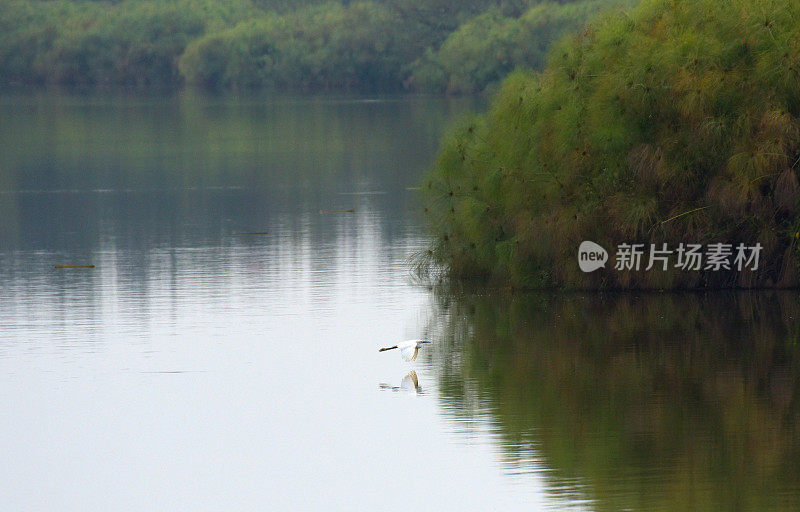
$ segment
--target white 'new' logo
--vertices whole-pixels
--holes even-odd
[[[579,245],[578,256],[578,261],[580,269],[584,272],[592,272],[602,267],[605,267],[605,264],[608,260],[608,253],[602,246],[590,241],[584,241]]]

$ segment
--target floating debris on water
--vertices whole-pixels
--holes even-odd
[[[270,233],[268,232],[236,232],[231,234],[234,236],[255,235],[267,235]]]
[[[355,212],[355,209],[351,208],[352,209],[336,209],[324,210],[320,210],[320,214],[339,213],[351,213]]]
[[[57,269],[90,269],[95,268],[95,265],[55,265],[54,268]]]

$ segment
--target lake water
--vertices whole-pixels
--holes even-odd
[[[426,245],[416,186],[446,127],[476,106],[474,101],[414,97],[214,98],[187,93],[164,98],[116,95],[6,95],[0,99],[0,363],[0,502],[5,510],[439,510],[733,511],[798,510],[800,503],[800,303],[794,293],[607,295],[491,292],[423,285],[411,275],[407,259]],[[433,340],[413,363],[377,349],[412,337]],[[61,265],[95,265],[91,268],[54,268]]]

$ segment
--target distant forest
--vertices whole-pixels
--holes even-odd
[[[579,31],[590,17],[604,7],[635,3],[631,0],[391,0],[324,2],[312,0],[133,0],[112,1],[73,0],[0,0],[0,85],[28,85],[172,87],[188,84],[214,90],[269,89],[301,92],[327,90],[383,91],[408,90],[455,93],[479,92],[517,68],[541,69],[550,44],[565,33]]]

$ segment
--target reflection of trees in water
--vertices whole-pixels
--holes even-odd
[[[174,299],[194,281],[186,277],[201,271],[204,294],[233,289],[238,281],[232,273],[247,274],[247,280],[276,279],[277,283],[303,285],[308,276],[331,275],[364,276],[405,256],[418,234],[416,192],[407,189],[431,160],[446,122],[475,102],[412,97],[378,98],[347,97],[205,96],[188,92],[174,97],[130,95],[120,93],[77,95],[55,93],[8,95],[0,108],[0,118],[15,120],[0,127],[0,289],[5,313],[11,314],[35,293],[87,284],[94,291],[85,300],[87,307],[100,308],[103,286],[119,286],[120,291],[136,290],[125,297],[127,310],[138,312],[143,323],[165,295]],[[98,269],[82,273],[52,273],[53,264],[94,263]],[[331,285],[315,287],[315,300],[323,305],[335,288]],[[356,212],[322,215],[320,209],[355,208]],[[65,293],[52,299],[65,306],[76,297]],[[269,232],[267,236],[235,236],[242,232]]]
[[[544,457],[554,489],[563,488],[580,479],[599,510],[796,510],[800,499],[800,432],[798,320],[800,305],[793,294],[641,295],[597,296],[564,295],[483,295],[443,293],[439,295],[442,357],[440,375],[443,398],[458,415],[476,416],[488,410],[509,460],[530,458],[532,452]]]
[[[0,249],[35,249],[94,248],[107,227],[113,228],[117,244],[138,247],[143,239],[170,242],[178,238],[215,240],[233,231],[265,231],[278,215],[288,215],[287,223],[299,224],[306,214],[332,208],[358,208],[358,213],[380,209],[408,218],[409,205],[416,205],[417,193],[406,190],[433,158],[442,130],[449,121],[476,102],[410,97],[382,98],[350,96],[287,97],[279,96],[227,97],[206,96],[188,93],[173,97],[116,94],[77,96],[53,93],[10,96],[0,108],[2,117],[16,120],[0,131],[0,212],[7,213],[0,229]],[[378,190],[389,193],[376,197],[351,194]]]

